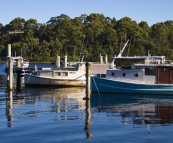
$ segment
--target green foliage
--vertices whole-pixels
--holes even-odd
[[[90,15],[85,14],[81,14],[81,16],[71,19],[68,15],[62,14],[59,16],[51,17],[46,24],[42,24],[37,22],[37,20],[32,18],[28,20],[19,17],[14,19],[8,24],[4,26],[0,22],[0,50],[1,60],[5,59],[6,51],[7,44],[12,43],[12,55],[21,55],[26,58],[32,61],[47,62],[54,61],[56,54],[60,55],[61,58],[67,54],[69,61],[79,61],[80,54],[84,56],[84,61],[90,61],[94,62],[98,61],[99,54],[105,56],[107,53],[108,60],[114,55],[118,55],[120,51],[129,38],[129,42],[127,46],[122,55],[124,56],[147,55],[149,51],[153,55],[165,55],[168,59],[173,59],[173,21],[169,20],[164,22],[155,24],[150,27],[147,22],[143,21],[139,23],[135,21],[128,17],[124,17],[119,20],[115,18],[106,17],[102,14],[95,13],[91,13]],[[21,30],[25,33],[20,33]]]

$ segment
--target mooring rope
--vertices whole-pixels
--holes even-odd
[[[72,81],[77,79],[87,74],[84,74],[74,79],[72,79]]]
[[[74,79],[70,80],[68,80],[65,82],[63,83],[65,84],[69,82],[75,81],[76,80],[85,75],[87,74],[84,74]]]
[[[100,94],[97,86],[95,81],[93,77],[91,76],[93,80],[96,87],[98,93],[101,99],[102,99],[101,96],[101,94]]]

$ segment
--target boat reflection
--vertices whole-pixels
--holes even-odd
[[[40,113],[47,112],[69,112],[77,110],[81,110],[79,111],[85,110],[86,106],[86,100],[82,100],[85,96],[85,88],[82,87],[78,88],[27,88],[26,87],[24,91],[16,92],[12,91],[14,92],[7,93],[6,102],[6,113],[7,119],[9,124],[12,124],[12,121],[16,119],[15,118],[27,116],[29,117],[33,117]],[[68,116],[68,114],[65,118],[62,114],[59,114],[59,118],[57,115],[57,120],[72,120],[76,119],[83,118],[83,115],[78,115]],[[17,110],[18,112],[16,114],[15,109],[19,109]],[[39,107],[42,106],[42,108]],[[30,105],[35,105],[33,106]]]
[[[105,115],[107,119],[117,120],[117,116],[119,121],[124,124],[131,124],[135,125],[144,124],[149,125],[151,124],[155,126],[157,124],[164,125],[168,125],[173,123],[173,96],[168,96],[142,95],[118,94],[120,95],[110,94],[91,94],[91,100],[87,101],[82,99],[85,97],[85,88],[81,87],[65,88],[35,88],[27,87],[24,91],[20,92],[11,92],[7,94],[6,101],[6,117],[8,122],[8,126],[10,127],[14,126],[13,122],[22,118],[30,119],[27,117],[37,117],[38,114],[46,112],[56,112],[57,114],[50,119],[55,121],[62,120],[85,120],[84,130],[85,130],[87,138],[91,138],[92,134],[90,130],[91,122],[95,118],[100,118]],[[98,114],[103,116],[95,116]]]
[[[104,112],[109,113],[110,118],[117,116],[117,112],[121,117],[121,121],[125,124],[131,124],[129,123],[136,124],[172,124],[173,122],[173,97],[171,96],[142,95],[118,94],[120,95],[110,94],[100,94],[102,95],[96,94],[92,94],[91,99],[91,104],[92,108],[95,107],[98,109],[94,112]]]
[[[85,97],[85,88],[81,87],[82,88],[71,87],[73,88],[26,88],[25,91],[25,103],[29,104],[30,103],[42,102],[47,103],[55,103],[55,107],[54,105],[53,108],[56,108],[56,112],[66,112],[69,110],[74,110],[76,109],[81,110],[85,110],[85,100],[82,99]]]

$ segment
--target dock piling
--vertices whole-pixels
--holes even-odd
[[[59,57],[57,53],[55,63],[55,68],[59,68],[58,69],[60,68],[60,55]]]
[[[99,58],[100,62],[100,64],[103,64],[103,56],[100,54]]]
[[[64,68],[67,68],[67,54],[66,54],[63,59],[64,64]]]
[[[13,88],[13,58],[9,57],[8,60],[8,66],[9,64],[8,69],[8,77],[10,77],[6,79],[10,81],[7,81],[8,85],[8,88],[11,92]]]
[[[11,44],[8,44],[7,53],[7,57],[11,57]]]
[[[90,93],[91,95],[90,86],[91,70],[91,63],[90,62],[86,62],[86,99],[89,100],[90,100]]]
[[[107,53],[105,56],[105,64],[107,64]]]
[[[21,66],[21,59],[18,59],[16,65],[17,68],[20,68]]]

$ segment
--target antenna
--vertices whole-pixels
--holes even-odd
[[[85,36],[83,38],[82,45],[80,50],[79,61],[80,63],[82,59],[81,57],[82,55],[82,50],[84,42]]]

